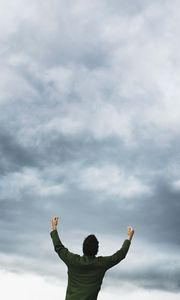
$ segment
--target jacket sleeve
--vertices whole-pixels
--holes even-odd
[[[52,239],[54,247],[55,252],[56,252],[61,259],[67,266],[72,265],[74,264],[78,257],[78,255],[76,254],[71,253],[62,243],[59,237],[57,230],[52,230],[54,231],[51,231],[50,235]]]
[[[128,240],[125,240],[120,250],[119,250],[112,255],[111,256],[107,256],[103,257],[103,264],[106,270],[107,270],[112,267],[119,263],[119,262],[125,258],[130,246],[131,242],[127,239]]]

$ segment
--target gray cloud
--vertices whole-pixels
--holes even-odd
[[[119,274],[114,272],[111,278],[108,274],[108,280],[107,284],[118,285],[119,282],[121,282],[121,285],[129,283],[133,286],[138,286],[145,289],[149,290],[153,289],[154,290],[158,290],[171,291],[177,293],[179,293],[179,272],[178,268],[174,268],[174,263],[170,264],[167,260],[166,264],[168,265],[164,268],[164,263],[161,265],[157,264],[147,269],[143,268],[142,270],[132,270],[128,272],[122,272]]]
[[[130,281],[134,285],[149,289],[166,289],[175,292],[179,291],[179,277],[178,252],[180,241],[176,231],[179,226],[179,132],[180,122],[178,106],[179,85],[177,79],[179,75],[179,44],[177,37],[179,32],[178,1],[174,1],[173,5],[159,1],[127,1],[103,1],[95,2],[72,1],[36,2],[20,1],[24,14],[20,14],[15,1],[13,9],[8,11],[7,20],[0,18],[7,33],[1,32],[0,37],[4,45],[0,58],[2,63],[0,88],[2,92],[0,98],[0,152],[1,156],[0,173],[0,217],[1,228],[0,261],[3,268],[18,271],[33,271],[45,275],[59,272],[49,235],[50,225],[50,217],[58,213],[62,218],[61,235],[66,244],[75,251],[80,252],[80,245],[84,235],[93,232],[102,237],[102,248],[107,235],[106,249],[115,251],[119,244],[113,249],[108,245],[113,241],[126,238],[126,228],[128,224],[133,224],[136,230],[135,240],[132,249],[133,272],[129,272],[128,258],[123,267],[109,275],[107,284],[111,284],[115,277]],[[142,268],[137,261],[139,247],[142,252],[146,251]],[[173,261],[167,265],[170,252]],[[155,251],[157,261],[151,255],[151,251]],[[159,257],[157,253],[163,253],[163,258]]]
[[[14,171],[19,169],[23,166],[31,166],[35,165],[35,161],[34,157],[29,150],[20,145],[16,140],[14,136],[9,133],[3,128],[0,134],[0,145],[1,165],[1,174],[14,170]]]

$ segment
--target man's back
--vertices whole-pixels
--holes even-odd
[[[99,256],[99,257],[83,255],[83,256],[71,253],[61,242],[57,231],[56,229],[51,232],[51,237],[53,241],[55,251],[57,252],[59,256],[64,262],[68,268],[68,284],[66,294],[66,300],[96,300],[101,287],[102,282],[106,271],[110,268],[119,263],[123,259],[124,259],[128,251],[130,244],[130,240],[125,240],[120,250],[119,250],[114,254],[110,256]]]
[[[72,300],[70,299],[76,300],[76,299],[80,300],[80,299],[84,300],[88,299],[89,300],[95,300],[101,287],[102,281],[105,273],[105,269],[102,265],[102,264],[98,262],[99,258],[93,258],[86,256],[79,256],[77,259],[75,264],[73,265],[70,264],[68,267],[68,283],[66,296],[66,300]]]

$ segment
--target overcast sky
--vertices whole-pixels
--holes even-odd
[[[54,251],[50,237],[50,220],[53,215],[60,216],[59,233],[63,242],[69,250],[82,254],[82,241],[90,233],[95,233],[100,243],[99,255],[110,255],[121,247],[126,235],[128,225],[135,227],[135,235],[126,259],[107,273],[99,299],[119,299],[121,294],[125,300],[137,299],[172,300],[179,300],[180,284],[180,237],[179,233],[180,223],[180,53],[180,0],[75,0],[0,0],[0,263],[0,275],[5,300],[11,300],[12,296],[36,300],[42,297],[46,300],[53,296],[54,300],[63,298],[66,288],[66,268]],[[33,285],[33,290],[25,297],[26,288],[30,290]],[[12,289],[6,289],[11,284]]]

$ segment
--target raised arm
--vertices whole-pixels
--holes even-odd
[[[117,252],[110,256],[103,257],[105,267],[108,269],[114,266],[119,263],[119,262],[125,258],[130,246],[132,238],[134,234],[134,229],[130,226],[128,226],[128,234],[127,238],[124,242],[122,246]]]
[[[54,248],[58,255],[64,262],[67,266],[70,265],[74,264],[78,257],[78,255],[71,253],[62,243],[59,237],[59,235],[57,229],[59,218],[56,216],[51,219],[51,228],[52,230],[50,234],[53,242]]]

